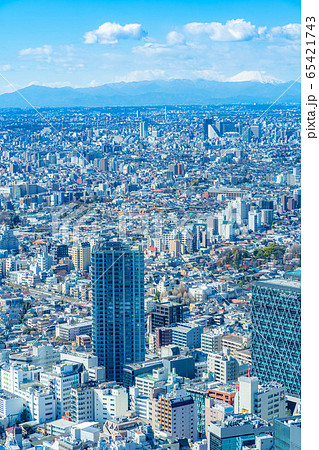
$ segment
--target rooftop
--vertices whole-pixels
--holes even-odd
[[[245,339],[245,337],[243,336],[241,336],[229,334],[230,335],[224,335],[222,339],[225,340],[240,344],[242,344]]]
[[[19,398],[18,396],[10,392],[3,389],[1,389],[0,392],[0,398],[8,400],[11,399],[15,398]]]
[[[274,420],[279,421],[287,426],[296,426],[300,428],[301,428],[301,416],[289,416],[291,417],[278,418]]]
[[[299,281],[290,280],[286,279],[270,279],[272,280],[262,281],[256,281],[254,284],[257,286],[266,287],[270,287],[279,289],[290,290],[299,291],[300,293],[301,287],[301,282]]]
[[[74,425],[76,425],[76,423],[68,420],[66,419],[61,418],[61,419],[56,420],[48,423],[47,425],[49,425],[53,427],[60,428],[66,428],[70,427]]]
[[[234,415],[230,415],[226,417],[223,421],[217,421],[216,424],[224,428],[231,427],[242,426],[250,424],[251,425],[255,428],[263,427],[268,425],[268,423],[260,418],[252,414],[238,414]]]

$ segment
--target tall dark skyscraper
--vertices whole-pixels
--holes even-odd
[[[252,330],[252,364],[253,372],[258,378],[261,383],[267,383],[273,381],[283,384],[289,394],[300,397],[301,373],[301,291],[300,282],[288,280],[273,279],[273,280],[256,282],[253,287],[251,308]]]
[[[145,330],[144,307],[144,259],[143,252],[120,242],[105,240],[96,244],[92,249],[91,264],[92,286],[92,306],[93,326],[92,335],[94,355],[98,356],[99,365],[105,366],[107,380],[123,381],[123,365],[143,361],[145,357]]]

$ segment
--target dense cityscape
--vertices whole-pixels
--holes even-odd
[[[300,104],[267,105],[247,105],[85,108],[9,109],[0,110],[0,348],[0,447],[7,450],[79,450],[91,448],[122,450],[148,449],[243,450],[300,449],[301,415],[300,322],[301,276]]]

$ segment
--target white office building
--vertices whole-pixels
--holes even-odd
[[[39,367],[29,366],[12,366],[5,366],[1,368],[1,388],[23,399],[24,404],[29,411],[30,419],[38,423],[43,423],[49,420],[54,420],[56,416],[56,406],[55,397],[48,387],[43,386],[39,381],[39,377],[43,369]]]
[[[135,386],[138,388],[140,396],[145,396],[149,397],[152,389],[162,384],[168,380],[168,369],[164,367],[161,367],[153,370],[151,374],[147,373],[136,376],[135,381]]]
[[[224,383],[228,383],[237,381],[239,374],[239,365],[236,359],[231,356],[225,352],[224,354],[216,353],[209,353],[207,359],[207,368],[208,372],[210,372],[214,374],[215,381],[218,381]]]
[[[20,397],[7,391],[1,390],[0,393],[0,420],[6,425],[4,426],[9,426],[14,423],[17,418],[18,420],[20,415],[24,408],[24,400]]]
[[[220,332],[208,331],[204,332],[201,336],[201,350],[206,353],[210,353],[212,352],[214,353],[223,351],[222,350],[222,335]]]
[[[260,229],[261,225],[261,214],[260,212],[250,211],[248,215],[248,229],[252,230],[254,232],[258,231]]]
[[[266,421],[270,421],[276,418],[286,416],[286,406],[285,389],[281,384],[271,383],[264,386],[258,384],[258,377],[239,377],[239,389],[236,394],[234,404],[234,410],[236,414],[245,413],[252,413]]]
[[[49,387],[54,392],[56,400],[56,412],[57,418],[61,418],[64,413],[71,410],[71,389],[79,386],[80,380],[79,366],[76,364],[70,364],[64,363],[64,364],[53,366],[53,371],[44,372],[40,374],[40,380],[42,384]]]
[[[127,392],[125,388],[114,383],[107,383],[104,388],[103,386],[94,389],[94,420],[98,421],[99,423],[104,424],[106,420],[117,417],[124,416],[128,409],[128,396]]]

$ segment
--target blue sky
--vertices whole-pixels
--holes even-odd
[[[298,78],[300,71],[300,1],[272,0],[264,1],[166,0],[131,1],[85,0],[0,0],[0,72],[12,85],[0,79],[0,93],[7,92],[32,84],[82,87],[103,84],[108,82],[179,78],[240,81],[245,79],[276,80],[288,81]]]

